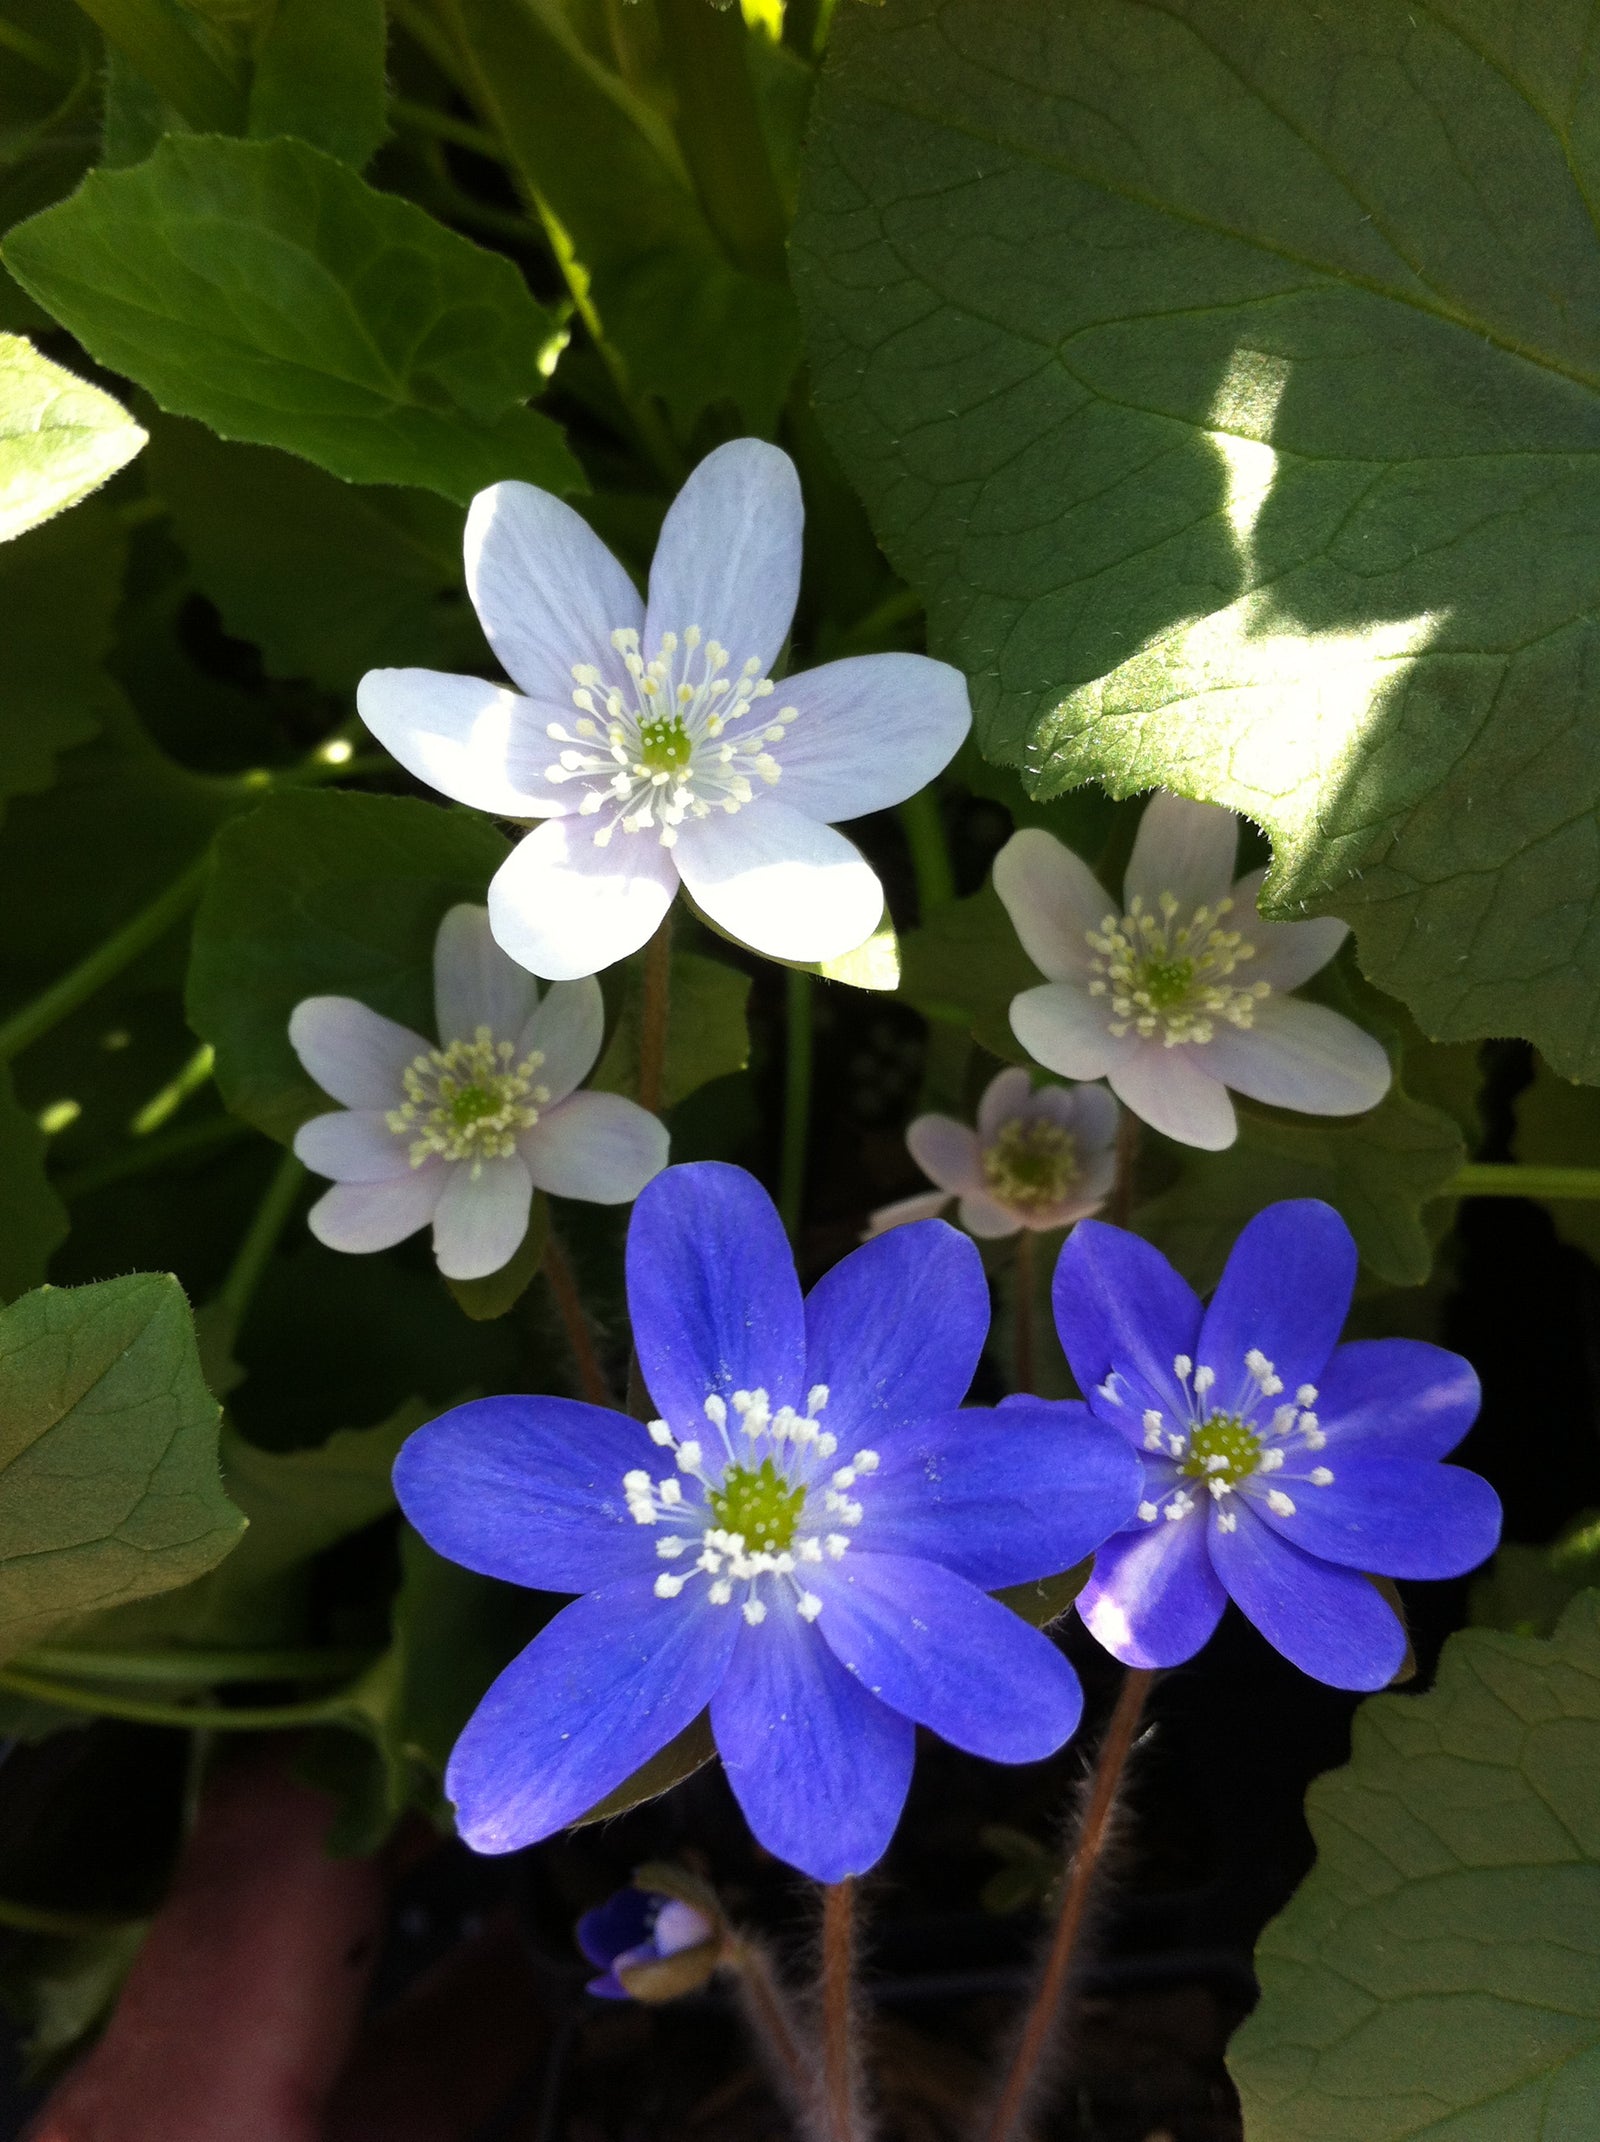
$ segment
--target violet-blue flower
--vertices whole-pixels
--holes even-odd
[[[576,1940],[585,1957],[597,1967],[599,1975],[587,1982],[586,1991],[603,1999],[622,2000],[636,1997],[622,1976],[640,1966],[654,1965],[693,1950],[704,1950],[704,1977],[709,1978],[715,1967],[719,1931],[710,1919],[686,1901],[629,1886],[583,1914],[576,1924]]]
[[[1101,1548],[1077,1609],[1100,1643],[1131,1667],[1164,1667],[1187,1660],[1208,1640],[1230,1596],[1268,1641],[1309,1675],[1340,1688],[1382,1688],[1401,1666],[1407,1642],[1400,1622],[1367,1574],[1433,1580],[1462,1574],[1486,1559],[1499,1540],[1500,1502],[1481,1476],[1440,1462],[1468,1432],[1479,1407],[1478,1381],[1466,1360],[1433,1344],[1398,1338],[1337,1343],[1352,1296],[1358,1256],[1348,1226],[1328,1204],[1304,1199],[1269,1206],[1243,1229],[1208,1307],[1151,1244],[1111,1226],[1085,1220],[1064,1245],[1054,1278],[1054,1313],[1068,1359],[1092,1414],[1118,1427],[1142,1458],[1146,1484],[1134,1522]]]
[[[987,1593],[1067,1569],[1133,1516],[1141,1470],[1120,1437],[1087,1414],[1064,1431],[1042,1407],[960,1411],[988,1331],[989,1300],[976,1246],[941,1220],[901,1227],[847,1256],[803,1300],[782,1225],[767,1193],[739,1168],[706,1162],[665,1171],[635,1205],[626,1251],[634,1347],[657,1415],[648,1423],[558,1397],[494,1397],[457,1407],[409,1439],[394,1472],[404,1513],[436,1550],[474,1570],[523,1585],[582,1592],[495,1681],[457,1743],[445,1779],[465,1841],[484,1853],[518,1849],[579,1819],[705,1710],[732,1788],[762,1845],[820,1881],[865,1871],[886,1849],[908,1790],[917,1722],[979,1756],[1016,1764],[1045,1758],[1073,1733],[1082,1707],[1077,1677],[1054,1644]]]

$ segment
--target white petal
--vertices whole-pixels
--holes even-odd
[[[950,1196],[948,1192],[937,1191],[915,1195],[875,1210],[871,1215],[863,1239],[871,1239],[897,1226],[939,1216],[949,1204]]]
[[[1257,948],[1243,980],[1267,980],[1276,991],[1288,992],[1310,978],[1333,958],[1349,933],[1349,926],[1337,917],[1315,917],[1299,923],[1270,922],[1257,913],[1257,904],[1267,871],[1264,867],[1239,880],[1233,889],[1235,907],[1229,924],[1242,930]]]
[[[652,834],[617,831],[604,849],[595,845],[591,821],[570,818],[551,821],[525,837],[496,875],[489,888],[489,912],[494,938],[511,957],[541,977],[564,981],[591,975],[638,949],[651,937],[671,903],[679,879],[670,854]]]
[[[292,1145],[296,1156],[308,1169],[339,1182],[368,1183],[389,1181],[411,1172],[407,1139],[389,1130],[383,1110],[358,1110],[329,1113],[311,1119],[298,1129]]]
[[[578,790],[551,785],[544,776],[560,750],[546,734],[551,720],[567,718],[564,705],[542,706],[482,679],[418,669],[368,671],[357,688],[357,709],[370,731],[404,768],[445,796],[501,817],[555,816],[577,808]]]
[[[446,1277],[462,1280],[481,1278],[501,1269],[514,1256],[527,1230],[533,1186],[524,1162],[516,1155],[484,1162],[476,1176],[469,1162],[452,1165],[434,1213],[433,1247],[439,1269]]]
[[[1260,1101],[1315,1115],[1358,1114],[1378,1104],[1390,1086],[1392,1073],[1386,1052],[1372,1036],[1327,1006],[1277,996],[1260,1005],[1250,1030],[1221,1027],[1205,1052],[1229,1087]]]
[[[1007,1066],[991,1080],[980,1101],[977,1113],[977,1130],[980,1143],[990,1144],[1003,1125],[1030,1110],[1032,1083],[1027,1071],[1019,1066]]]
[[[292,1012],[288,1029],[290,1041],[307,1073],[332,1098],[352,1108],[389,1108],[403,1099],[403,1073],[419,1054],[426,1054],[430,1046],[421,1036],[350,998],[330,995],[303,999]]]
[[[1092,1080],[1104,1077],[1113,1065],[1128,1058],[1137,1046],[1130,1037],[1114,1037],[1107,1027],[1108,1014],[1102,1003],[1071,982],[1059,980],[1022,992],[1012,1000],[1009,1017],[1013,1033],[1032,1057],[1047,1068],[1074,1079]]]
[[[767,796],[735,814],[685,822],[674,854],[685,886],[710,919],[740,942],[778,960],[815,961],[836,957],[861,945],[876,927],[883,910],[883,889],[868,864],[844,836]]]
[[[1051,980],[1076,980],[1088,976],[1093,955],[1086,936],[1097,932],[1115,906],[1082,859],[1042,828],[1026,828],[1012,836],[995,858],[992,879],[1026,953]]]
[[[328,1247],[349,1253],[369,1253],[387,1249],[420,1229],[431,1219],[446,1183],[448,1169],[442,1164],[431,1164],[386,1182],[336,1184],[311,1209],[307,1220],[313,1234]]]
[[[980,1190],[985,1182],[979,1138],[972,1128],[944,1115],[928,1114],[915,1118],[906,1130],[905,1141],[910,1154],[924,1174],[943,1191],[952,1194]]]
[[[1156,906],[1164,892],[1174,893],[1184,914],[1201,905],[1216,906],[1232,889],[1238,834],[1237,815],[1217,805],[1198,803],[1163,790],[1155,792],[1141,818],[1125,879],[1124,892],[1128,906],[1139,895],[1147,908]]]
[[[971,1193],[961,1198],[958,1208],[958,1219],[967,1232],[980,1239],[1002,1239],[1016,1234],[1022,1230],[1023,1222],[1017,1214],[984,1193]]]
[[[495,1039],[514,1039],[532,1015],[539,996],[536,980],[497,945],[491,933],[487,906],[463,903],[451,909],[441,922],[434,947],[434,976],[437,1029],[441,1043],[473,1038],[479,1025],[487,1025]]]
[[[468,590],[490,646],[509,675],[530,695],[570,714],[574,664],[593,664],[614,684],[626,682],[626,672],[610,641],[617,628],[640,629],[644,608],[628,574],[579,514],[561,500],[523,482],[504,481],[475,496],[468,515],[464,543]]]
[[[1103,1085],[1090,1083],[1067,1088],[1051,1085],[1042,1086],[1032,1097],[1031,1112],[1037,1117],[1045,1117],[1069,1131],[1077,1142],[1080,1160],[1087,1162],[1089,1156],[1102,1153],[1114,1145],[1120,1112],[1112,1095]]]
[[[767,708],[796,707],[800,712],[781,745],[771,747],[783,771],[777,793],[792,807],[825,822],[851,819],[901,802],[935,777],[953,758],[972,724],[966,682],[954,667],[914,653],[881,653],[836,661],[783,680]]]
[[[554,983],[522,1030],[516,1048],[520,1060],[537,1050],[544,1059],[534,1077],[548,1091],[550,1106],[564,1100],[583,1081],[599,1056],[604,1030],[604,1006],[600,985],[591,975],[578,980]]]
[[[604,1204],[628,1203],[668,1164],[669,1136],[663,1123],[627,1097],[607,1093],[577,1093],[547,1113],[518,1143],[536,1186],[552,1194]]]
[[[1110,1071],[1107,1078],[1113,1092],[1136,1116],[1175,1141],[1207,1150],[1221,1150],[1233,1144],[1237,1134],[1236,1115],[1223,1083],[1220,1064],[1213,1071],[1210,1046],[1186,1045],[1168,1048],[1160,1041],[1142,1042]]]
[[[798,596],[804,514],[799,483],[792,461],[781,450],[756,439],[737,439],[718,448],[697,465],[667,512],[651,568],[645,638],[647,651],[654,652],[663,633],[696,625],[727,648],[733,675],[753,656],[764,674],[773,664],[787,636]]]

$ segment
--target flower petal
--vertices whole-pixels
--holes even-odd
[[[999,1072],[988,1084],[980,1100],[976,1117],[977,1134],[982,1143],[989,1144],[1006,1124],[1019,1116],[1031,1113],[1033,1090],[1029,1073],[1022,1066],[1010,1065]],[[1056,1088],[1059,1094],[1066,1089]]]
[[[434,981],[437,1030],[442,1044],[474,1038],[479,1025],[487,1026],[496,1039],[515,1040],[538,1004],[538,986],[531,974],[508,957],[491,936],[487,906],[462,903],[449,910],[439,926],[434,948]]]
[[[1233,888],[1234,912],[1230,922],[1257,948],[1242,979],[1267,981],[1278,992],[1292,991],[1324,967],[1337,953],[1349,932],[1349,926],[1336,917],[1316,917],[1298,922],[1269,922],[1258,913],[1258,901],[1268,871],[1263,867],[1242,877]]]
[[[483,1161],[477,1174],[471,1162],[454,1163],[435,1210],[433,1244],[438,1267],[446,1277],[461,1280],[480,1278],[500,1270],[513,1257],[527,1231],[533,1187],[526,1164],[516,1155]]]
[[[1366,1691],[1385,1687],[1398,1671],[1406,1652],[1406,1631],[1379,1592],[1362,1574],[1316,1559],[1278,1536],[1239,1497],[1228,1498],[1230,1512],[1238,1519],[1234,1532],[1223,1532],[1214,1513],[1208,1526],[1212,1562],[1229,1595],[1270,1644],[1305,1673],[1334,1687]]]
[[[592,975],[643,946],[659,925],[677,889],[677,874],[669,853],[655,838],[618,832],[606,847],[596,847],[590,820],[556,819],[545,824],[523,839],[494,877],[489,888],[489,910],[494,937],[512,958],[545,979],[569,980]]]
[[[879,1469],[860,1491],[865,1510],[859,1540],[871,1555],[907,1555],[938,1562],[984,1590],[1060,1574],[1083,1559],[1132,1518],[1142,1491],[1143,1467],[1118,1434],[1078,1403],[1046,1403],[1020,1398],[998,1410],[970,1409],[922,1420],[884,1440]]]
[[[1225,1409],[1262,1406],[1257,1387],[1244,1367],[1245,1353],[1256,1348],[1271,1362],[1284,1387],[1284,1403],[1290,1402],[1301,1385],[1317,1386],[1339,1337],[1354,1290],[1358,1259],[1351,1231],[1334,1208],[1317,1199],[1280,1201],[1255,1215],[1238,1236],[1204,1319],[1194,1357],[1217,1372],[1213,1403]]]
[[[1055,981],[1022,992],[1012,999],[1009,1011],[1010,1025],[1019,1042],[1037,1062],[1067,1077],[1088,1081],[1107,1076],[1115,1067],[1131,1061],[1140,1047],[1132,1036],[1113,1037],[1106,1023],[1107,1015],[1101,1003],[1072,981]]]
[[[1381,1101],[1393,1078],[1387,1053],[1372,1035],[1326,1006],[1279,995],[1259,1004],[1248,1030],[1221,1024],[1205,1052],[1209,1066],[1229,1087],[1256,1100],[1310,1114],[1339,1116],[1363,1113]]]
[[[554,1195],[603,1204],[629,1203],[667,1164],[670,1137],[662,1122],[627,1097],[608,1093],[576,1093],[540,1115],[539,1122],[519,1138],[519,1151],[536,1187]]]
[[[872,1695],[964,1751],[1001,1763],[1041,1761],[1070,1739],[1082,1713],[1082,1691],[1072,1667],[1047,1637],[964,1578],[930,1560],[852,1551],[841,1561],[810,1573],[823,1605],[816,1627],[840,1662]]]
[[[1501,1532],[1501,1505],[1489,1482],[1465,1468],[1405,1457],[1378,1456],[1363,1452],[1333,1466],[1333,1481],[1319,1488],[1305,1476],[1323,1454],[1295,1455],[1272,1480],[1295,1503],[1294,1515],[1276,1515],[1260,1496],[1250,1495],[1251,1506],[1263,1523],[1307,1554],[1357,1570],[1398,1578],[1434,1580],[1458,1576],[1481,1565],[1494,1551]]]
[[[1237,1120],[1218,1066],[1212,1076],[1212,1051],[1216,1044],[1166,1047],[1161,1041],[1144,1041],[1109,1068],[1106,1077],[1112,1091],[1123,1104],[1152,1127],[1176,1141],[1205,1150],[1220,1150],[1232,1145],[1237,1135]]]
[[[934,778],[956,754],[972,723],[965,678],[952,666],[918,654],[890,652],[841,659],[785,679],[769,707],[797,707],[799,716],[774,752],[783,770],[778,791],[785,803],[807,816],[826,822],[853,819],[900,803]]]
[[[1026,828],[1014,834],[997,855],[993,866],[994,888],[1005,906],[1025,952],[1044,975],[1053,980],[1086,980],[1091,972],[1092,951],[1087,941],[1089,933],[1097,934],[1116,905],[1081,858],[1043,828]]]
[[[289,1017],[289,1039],[307,1073],[330,1097],[353,1109],[393,1108],[403,1097],[403,1076],[407,1067],[431,1046],[421,1036],[348,997],[326,995],[301,1000]]]
[[[502,817],[556,816],[575,809],[577,797],[546,780],[546,770],[557,757],[557,747],[547,736],[548,724],[560,715],[566,699],[553,710],[481,679],[415,668],[374,670],[364,674],[357,688],[357,708],[365,725],[398,763],[429,786],[456,801]]]
[[[539,1590],[580,1591],[658,1570],[654,1528],[638,1525],[628,1512],[622,1477],[636,1468],[661,1470],[661,1457],[640,1423],[623,1414],[568,1399],[541,1395],[492,1397],[468,1402],[440,1415],[406,1439],[394,1467],[395,1492],[408,1521],[439,1554],[479,1574]]]
[[[1213,1569],[1208,1549],[1206,1515],[1198,1509],[1183,1519],[1142,1524],[1118,1534],[1097,1552],[1093,1573],[1075,1603],[1080,1617],[1101,1646],[1127,1666],[1150,1669],[1177,1665],[1198,1653],[1214,1631],[1226,1605],[1226,1594]]]
[[[787,637],[798,597],[804,508],[794,463],[781,450],[754,438],[730,440],[700,461],[678,493],[665,518],[651,568],[645,637],[647,653],[656,652],[663,634],[696,625],[728,650],[732,675],[753,657],[764,674],[771,669]]]
[[[429,1223],[445,1187],[449,1169],[442,1163],[434,1163],[384,1182],[337,1184],[312,1206],[307,1219],[311,1231],[326,1246],[342,1252],[362,1254],[386,1250]]]
[[[1025,1226],[1033,1226],[1036,1215],[1025,1221],[1014,1211],[981,1191],[962,1196],[958,1208],[958,1218],[962,1228],[977,1239],[998,1240],[1015,1235]]]
[[[790,1248],[773,1201],[749,1173],[720,1162],[703,1162],[670,1168],[645,1187],[636,1203],[626,1244],[627,1296],[641,1372],[657,1410],[683,1434],[702,1433],[705,1396],[765,1387],[774,1408],[804,1399],[805,1317]]]
[[[1401,1338],[1353,1341],[1337,1347],[1318,1378],[1317,1414],[1339,1456],[1352,1448],[1415,1459],[1444,1457],[1458,1445],[1477,1417],[1481,1401],[1480,1383],[1470,1363],[1460,1356],[1430,1343]]]
[[[479,1853],[503,1853],[537,1841],[579,1818],[693,1721],[711,1699],[727,1668],[740,1624],[735,1616],[689,1597],[664,1602],[654,1596],[652,1576],[613,1583],[570,1603],[495,1680],[455,1745],[444,1780],[465,1842]]]
[[[974,1244],[941,1219],[893,1230],[863,1245],[830,1269],[805,1298],[806,1387],[828,1387],[825,1424],[847,1456],[863,1446],[881,1449],[884,1438],[911,1422],[959,1406],[971,1384],[988,1332],[991,1305],[980,1258]]]
[[[548,493],[518,481],[504,481],[476,495],[468,513],[464,545],[468,591],[490,645],[506,671],[530,695],[570,717],[574,664],[593,664],[611,683],[626,683],[626,673],[610,641],[613,630],[641,628],[644,608],[628,574],[575,510]]]
[[[938,1113],[914,1118],[904,1135],[908,1151],[926,1176],[948,1193],[957,1194],[981,1189],[985,1181],[978,1137],[971,1127]]]
[[[389,1181],[412,1173],[407,1140],[389,1129],[385,1112],[380,1110],[338,1111],[312,1118],[298,1129],[292,1145],[296,1156],[310,1170],[339,1182],[372,1183]]]
[[[877,1209],[870,1216],[865,1238],[870,1239],[893,1228],[941,1216],[950,1203],[950,1192],[935,1191],[906,1198]]]
[[[686,821],[672,852],[686,888],[711,921],[741,943],[781,960],[814,961],[835,957],[862,944],[874,931],[884,909],[881,883],[859,852],[843,835],[766,795],[739,812]]]
[[[599,1057],[604,1031],[604,1002],[599,984],[592,975],[551,985],[516,1037],[519,1060],[537,1051],[543,1059],[536,1074],[537,1082],[546,1088],[550,1098],[546,1106],[554,1106],[576,1090]]]
[[[1173,1370],[1177,1355],[1193,1356],[1203,1317],[1199,1298],[1159,1251],[1130,1232],[1085,1219],[1064,1244],[1052,1281],[1052,1302],[1058,1333],[1077,1383],[1098,1415],[1114,1423],[1137,1447],[1143,1444],[1142,1412],[1153,1407],[1171,1419],[1187,1418],[1187,1402]]]
[[[604,1970],[620,1954],[644,1943],[651,1930],[658,1906],[655,1898],[631,1886],[620,1891],[579,1917],[574,1932],[579,1948],[590,1963]],[[619,1983],[616,1994],[627,1998]]]
[[[1240,821],[1233,812],[1215,804],[1199,802],[1162,790],[1156,791],[1141,816],[1124,883],[1125,904],[1130,908],[1136,897],[1157,913],[1163,893],[1176,895],[1183,920],[1198,906],[1217,907],[1232,891]]]
[[[730,1666],[712,1703],[712,1730],[732,1789],[757,1840],[777,1857],[818,1881],[832,1882],[865,1872],[881,1858],[892,1838],[910,1784],[914,1754],[913,1724],[872,1697],[839,1665],[817,1632],[781,1598],[757,1628],[742,1625],[731,1608],[719,1610],[740,1633]]]
[[[1075,1136],[1080,1163],[1086,1163],[1092,1155],[1111,1151],[1117,1135],[1120,1113],[1114,1097],[1103,1084],[1089,1083],[1065,1087],[1053,1084],[1042,1085],[1031,1097],[1030,1112],[1034,1117],[1052,1120]]]

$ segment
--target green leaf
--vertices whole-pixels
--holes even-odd
[[[288,134],[299,137],[358,169],[366,163],[386,134],[384,65],[386,28],[383,0],[278,0],[257,51],[248,107],[248,133],[256,139]]]
[[[9,1070],[0,1066],[0,1209],[5,1215],[0,1231],[0,1302],[9,1301],[43,1282],[50,1253],[67,1235],[69,1224],[67,1210],[50,1185],[45,1166],[47,1141],[34,1118],[16,1099]]]
[[[1582,9],[1545,10],[1533,40],[1516,10],[1473,5],[1286,10],[1272,0],[1118,0],[1066,10],[1049,0],[904,0],[839,12],[792,253],[813,349],[820,413],[896,567],[926,595],[934,649],[969,670],[983,745],[1046,794],[1096,776],[1119,796],[1159,783],[1244,810],[1273,836],[1272,911],[1333,910],[1355,923],[1363,967],[1438,1039],[1523,1033],[1565,1073],[1598,1081],[1600,731],[1587,715],[1598,612],[1592,561],[1600,531],[1595,134],[1576,120],[1590,59]]]
[[[201,1378],[189,1311],[181,1289],[171,1277],[136,1275],[80,1288],[39,1290],[0,1313],[0,1652],[6,1658],[65,1622],[88,1612],[179,1586],[218,1562],[235,1543],[245,1521],[223,1493],[217,1459],[217,1409]]]
[[[426,1035],[433,1032],[432,955],[437,926],[451,904],[483,898],[490,877],[508,852],[505,841],[483,817],[414,801],[332,792],[298,792],[275,797],[218,836],[214,874],[196,918],[188,994],[190,1024],[216,1049],[215,1078],[231,1110],[285,1143],[306,1117],[331,1105],[300,1067],[287,1038],[290,1013],[304,997],[325,993],[349,995]]]
[[[1532,1082],[1517,1095],[1513,1104],[1515,1121],[1514,1158],[1521,1163],[1600,1167],[1600,1093],[1564,1079],[1543,1060],[1537,1060]],[[1600,1203],[1582,1199],[1550,1200],[1548,1210],[1561,1240],[1600,1261]]]
[[[1487,1572],[1473,1580],[1470,1597],[1471,1623],[1520,1635],[1546,1637],[1552,1635],[1565,1609],[1576,1595],[1600,1583],[1600,1514],[1592,1510],[1580,1514],[1552,1544],[1536,1547],[1510,1541],[1501,1546]]]
[[[1515,2142],[1592,2133],[1600,2078],[1600,1593],[1576,1600],[1550,1642],[1470,1630],[1449,1639],[1430,1694],[1370,1698],[1356,1713],[1351,1764],[1313,1784],[1306,1806],[1319,1859],[1286,1911],[1264,1933],[1256,1957],[1262,2001],[1234,2039],[1230,2057],[1251,2142]]]
[[[101,721],[107,688],[98,668],[110,646],[113,621],[121,591],[124,543],[113,515],[95,504],[40,527],[0,549],[0,738],[0,801],[47,789],[55,779],[59,754],[90,739]]]
[[[520,405],[543,384],[539,360],[555,329],[510,262],[449,231],[411,203],[377,192],[333,158],[305,143],[169,135],[144,165],[91,173],[71,198],[11,232],[2,249],[10,272],[104,364],[140,382],[168,412],[198,417],[226,438],[286,448],[353,482],[415,484],[461,502],[492,481],[515,475],[556,490],[580,489],[582,478],[553,423]]]
[[[0,541],[6,541],[81,500],[134,457],[145,442],[145,433],[111,397],[40,355],[24,337],[0,333]]]
[[[662,1105],[669,1110],[710,1080],[744,1070],[749,1060],[749,1036],[746,1015],[751,979],[738,970],[696,953],[674,948],[671,959],[668,1037],[662,1083]],[[622,1000],[606,1048],[589,1083],[593,1089],[636,1096],[645,957],[642,952],[625,964]]]
[[[1023,950],[992,882],[987,881],[977,894],[945,904],[902,940],[902,996],[929,1020],[967,1029],[992,1053],[1015,1063],[1028,1061],[1009,1026],[1009,1007],[1014,997],[1044,979]]]

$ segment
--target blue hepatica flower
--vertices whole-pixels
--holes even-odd
[[[1077,1727],[1082,1692],[1062,1654],[987,1591],[1065,1570],[1128,1520],[1140,1496],[1139,1466],[1121,1439],[1087,1414],[1063,1433],[1045,1408],[959,1411],[988,1330],[989,1298],[975,1245],[940,1220],[900,1228],[854,1252],[802,1299],[782,1225],[767,1194],[744,1171],[710,1162],[666,1170],[638,1199],[627,1244],[627,1282],[635,1349],[658,1416],[647,1424],[584,1404],[551,1397],[497,1397],[459,1406],[409,1439],[395,1469],[405,1514],[436,1549],[474,1570],[525,1585],[581,1592],[494,1683],[455,1747],[446,1780],[466,1842],[484,1853],[518,1849],[580,1818],[706,1709],[732,1787],[758,1840],[779,1857],[826,1882],[869,1868],[887,1847],[910,1783],[916,1722],[980,1757],[1026,1763],[1053,1753]]]
[[[718,1930],[711,1920],[689,1903],[630,1886],[580,1916],[575,1931],[579,1948],[600,1974],[587,1982],[587,1992],[605,1999],[624,2000],[635,1997],[619,1974],[659,1963],[692,1950],[705,1950],[705,1975],[708,1979],[715,1965]]]
[[[1189,1659],[1213,1633],[1229,1597],[1280,1652],[1309,1674],[1335,1686],[1365,1690],[1385,1686],[1402,1663],[1407,1642],[1399,1620],[1366,1574],[1432,1580],[1464,1574],[1494,1551],[1501,1523],[1497,1495],[1478,1474],[1438,1463],[1463,1438],[1479,1410],[1478,1379],[1465,1359],[1431,1344],[1397,1338],[1337,1344],[1353,1291],[1358,1256],[1348,1227],[1328,1204],[1306,1199],[1270,1206],[1243,1229],[1208,1307],[1150,1244],[1093,1220],[1082,1223],[1064,1246],[1054,1279],[1054,1312],[1067,1356],[1093,1415],[1118,1427],[1142,1458],[1146,1485],[1133,1523],[1102,1547],[1077,1608],[1098,1641],[1129,1666],[1163,1667]]]

